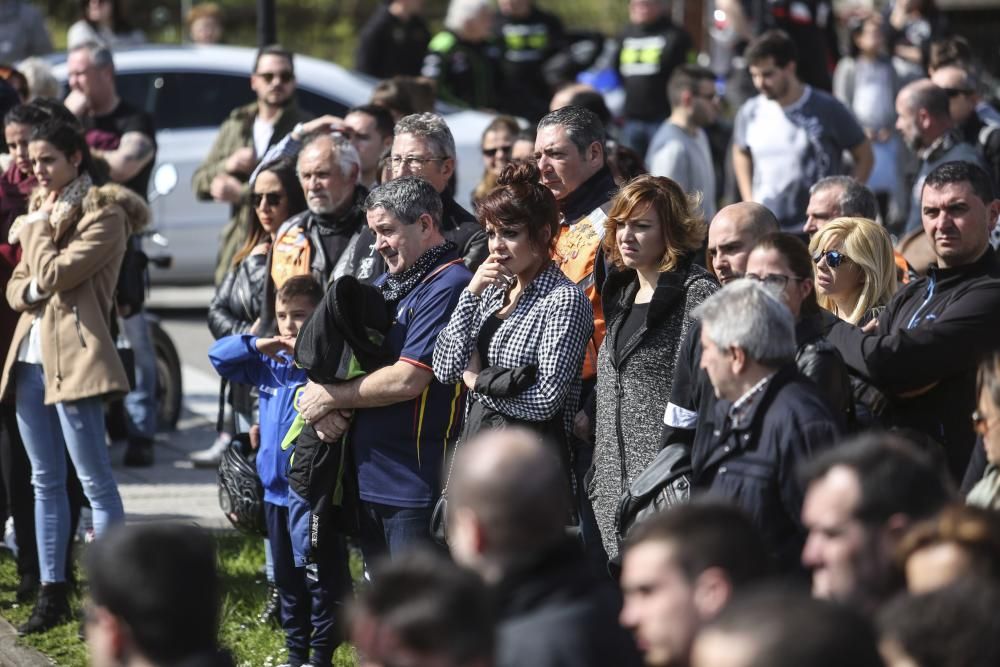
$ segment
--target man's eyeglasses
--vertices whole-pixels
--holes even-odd
[[[827,265],[831,268],[836,269],[845,261],[852,261],[843,253],[836,250],[828,250],[824,251],[819,251],[813,255],[813,262],[818,265],[823,258],[826,258]]]
[[[290,71],[281,71],[277,72],[259,72],[254,74],[261,78],[265,83],[270,84],[276,79],[283,84],[294,80],[294,74]]]
[[[512,153],[513,145],[507,145],[503,146],[499,146],[492,148],[483,148],[482,153],[484,157],[492,157],[498,153],[503,155],[510,156]]]
[[[266,193],[252,193],[251,200],[254,208],[257,209],[261,207],[262,203],[266,202],[269,206],[274,207],[278,206],[282,202],[284,195],[279,192],[270,192]]]
[[[424,164],[436,161],[444,161],[447,157],[434,157],[406,156],[392,155],[389,160],[394,170],[399,169],[404,163],[411,170],[416,170],[422,168]]]
[[[747,273],[743,276],[750,280],[761,283],[768,287],[780,289],[784,289],[790,280],[799,281],[808,280],[805,278],[774,273],[768,274],[762,276],[757,274]]]

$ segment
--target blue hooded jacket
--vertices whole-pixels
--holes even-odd
[[[257,471],[263,485],[265,501],[280,506],[288,506],[288,468],[293,449],[282,450],[281,443],[297,415],[294,405],[295,394],[308,380],[306,371],[295,366],[290,355],[283,355],[288,362],[279,362],[259,352],[256,347],[257,337],[249,335],[232,335],[217,340],[209,350],[209,359],[219,375],[233,382],[257,386],[260,393],[259,421],[261,430],[260,446],[256,458]]]

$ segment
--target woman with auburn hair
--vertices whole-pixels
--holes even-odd
[[[812,237],[809,248],[815,264],[815,285],[818,304],[841,319],[857,326],[863,326],[877,317],[897,290],[896,268],[892,244],[888,234],[882,226],[867,218],[836,218],[828,223]]]
[[[568,435],[580,396],[580,376],[586,348],[593,333],[593,309],[584,292],[564,275],[551,259],[559,228],[559,213],[554,195],[539,182],[539,170],[534,164],[506,166],[498,179],[498,186],[480,202],[479,218],[487,232],[490,253],[461,295],[449,321],[436,342],[432,366],[437,379],[444,384],[462,383],[471,392],[462,441],[482,430],[515,424],[533,429],[560,451],[569,463]]]
[[[596,430],[593,471],[588,491],[606,553],[613,559],[618,554],[616,511],[622,493],[659,453],[663,418],[671,390],[677,354],[692,322],[690,311],[720,288],[714,277],[693,261],[708,232],[696,199],[688,196],[671,178],[642,175],[626,183],[612,201],[605,227],[604,247],[607,257],[620,270],[607,277],[602,294],[608,332],[599,351],[596,390]],[[584,429],[578,419],[578,435]]]

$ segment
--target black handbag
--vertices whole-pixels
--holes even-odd
[[[669,507],[689,502],[692,471],[690,451],[687,445],[680,443],[675,443],[664,447],[653,460],[635,479],[620,499],[616,517],[616,535],[620,548],[632,526],[653,515]]]
[[[447,546],[448,542],[447,523],[448,504],[447,489],[451,476],[458,447],[457,443],[448,468],[448,472],[442,489],[440,495],[433,508],[430,520],[429,531],[433,540],[440,545]]]
[[[116,351],[125,371],[130,391],[136,390],[136,366],[135,353],[133,349],[124,342],[118,322],[118,318],[113,307],[112,310],[109,325],[110,334],[115,342]]]

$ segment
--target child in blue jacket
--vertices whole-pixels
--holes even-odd
[[[290,667],[331,665],[334,651],[339,643],[333,609],[340,606],[348,580],[346,559],[340,554],[308,568],[296,567],[293,559],[288,524],[288,467],[293,448],[282,450],[281,443],[297,415],[294,405],[295,394],[308,380],[305,370],[295,367],[292,358],[296,335],[323,297],[323,290],[313,277],[306,275],[289,278],[276,295],[275,312],[279,336],[262,339],[251,335],[233,335],[216,340],[209,352],[210,361],[221,376],[231,381],[259,387],[259,403],[260,443],[256,458],[257,471],[263,485],[268,538],[273,556],[275,582],[279,590],[282,626],[285,633]]]

